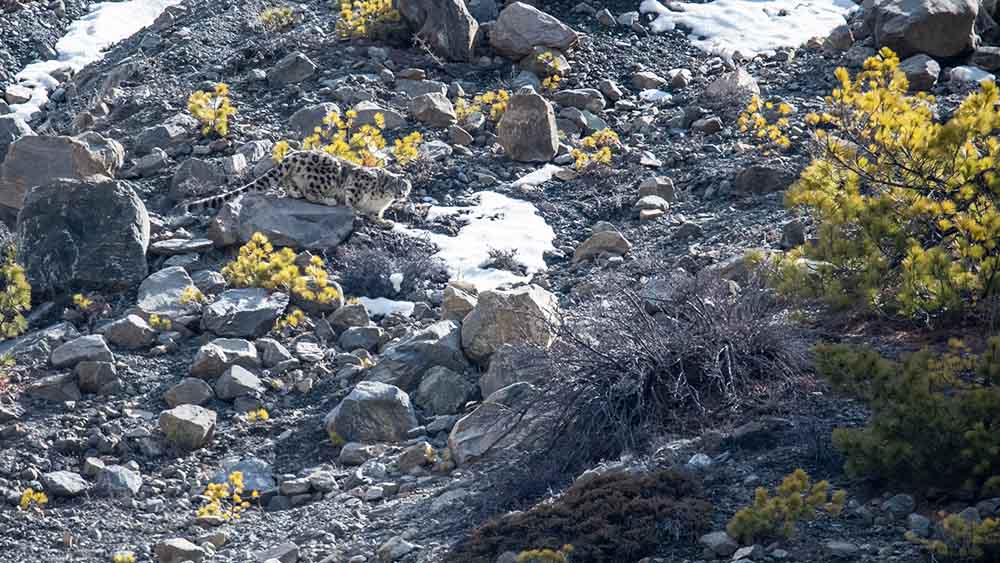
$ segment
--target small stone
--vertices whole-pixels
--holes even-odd
[[[183,538],[175,538],[159,542],[154,548],[158,563],[179,563],[188,562],[199,563],[206,558],[206,553],[204,549]]]
[[[716,555],[723,557],[730,557],[739,547],[737,543],[724,531],[719,531],[706,534],[700,537],[699,542],[707,549]]]
[[[847,541],[828,541],[824,546],[826,551],[831,557],[841,559],[854,559],[859,551],[859,548],[854,544]]]

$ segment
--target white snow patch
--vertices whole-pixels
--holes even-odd
[[[672,95],[665,91],[658,89],[647,89],[641,91],[639,94],[641,100],[656,103],[667,102],[672,99]]]
[[[512,183],[513,187],[532,186],[537,186],[547,181],[551,180],[556,173],[563,169],[559,165],[547,164],[541,168],[525,175]]]
[[[392,284],[395,292],[397,293],[401,291],[401,286],[404,279],[404,273],[397,273],[390,274],[389,280]]]
[[[949,73],[949,80],[957,82],[980,83],[986,81],[995,81],[995,76],[987,71],[981,68],[973,66],[959,66],[951,69]]]
[[[651,13],[659,16],[649,25],[655,34],[675,29],[679,26],[687,30],[692,43],[706,52],[728,57],[737,52],[747,57],[782,47],[797,47],[814,37],[826,37],[837,26],[846,23],[846,15],[858,8],[852,0],[717,0],[702,4],[675,2],[675,6],[684,11],[672,11],[656,0],[643,0],[640,6],[641,13]]]
[[[414,303],[409,301],[399,301],[381,297],[375,298],[359,297],[359,302],[364,305],[370,315],[376,317],[386,316],[395,313],[401,314],[405,316],[410,316],[414,309]]]
[[[100,60],[104,55],[103,50],[109,46],[127,38],[143,28],[153,23],[163,10],[172,5],[179,4],[181,0],[130,0],[123,2],[103,2],[94,5],[91,12],[72,23],[63,37],[56,44],[57,59],[32,63],[15,76],[20,84],[32,90],[31,100],[23,104],[11,105],[14,113],[28,119],[48,102],[48,93],[58,86],[58,81],[50,75],[58,69],[70,69],[78,71],[87,65]]]
[[[445,216],[460,215],[459,220],[465,224],[454,237],[396,225],[397,229],[411,236],[424,237],[439,247],[439,251],[434,256],[443,261],[453,279],[461,279],[471,282],[480,290],[494,289],[504,284],[530,281],[533,274],[545,270],[544,252],[555,249],[552,243],[556,235],[530,202],[514,199],[495,192],[485,191],[475,194],[478,203],[469,207],[451,207],[435,206],[429,210],[427,220],[432,221]],[[525,266],[527,275],[523,276],[508,271],[485,267],[491,249],[516,251],[516,260]]]

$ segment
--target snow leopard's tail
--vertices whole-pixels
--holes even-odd
[[[231,201],[244,194],[264,192],[278,187],[286,177],[289,170],[288,160],[284,160],[265,174],[245,185],[224,193],[187,202],[181,205],[180,209],[185,213],[195,213],[204,210],[218,210],[224,203]]]

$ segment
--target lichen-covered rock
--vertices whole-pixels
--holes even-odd
[[[513,160],[524,162],[547,162],[555,156],[559,147],[558,132],[554,112],[549,102],[532,88],[527,86],[522,88],[509,100],[507,109],[497,125],[498,141],[504,149],[506,155]]]
[[[205,445],[213,437],[216,424],[217,416],[216,412],[196,405],[186,404],[162,412],[159,417],[159,426],[169,442],[182,451],[190,451],[198,449]]]
[[[462,345],[467,356],[475,361],[485,364],[496,349],[505,344],[531,344],[545,349],[554,341],[559,324],[558,305],[556,296],[536,285],[532,285],[511,290],[491,290],[480,293],[476,307],[462,322]]]
[[[501,11],[490,33],[490,43],[497,52],[514,59],[519,59],[531,53],[535,47],[549,47],[565,51],[577,43],[578,37],[576,32],[553,16],[530,5],[520,2],[513,2]]]
[[[408,394],[397,387],[373,381],[361,381],[325,418],[324,423],[327,433],[344,441],[371,442],[387,441],[396,442],[404,439],[408,430],[417,426],[417,421]]]

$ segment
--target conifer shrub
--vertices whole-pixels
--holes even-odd
[[[325,268],[325,263],[319,256],[313,256],[303,268],[296,264],[296,254],[288,247],[277,251],[262,233],[255,233],[247,243],[240,248],[237,258],[223,267],[222,274],[230,286],[242,288],[256,287],[266,289],[283,291],[308,302],[326,305],[342,297],[336,287],[330,284],[329,275]]]
[[[661,470],[653,473],[638,475],[618,472],[602,475],[572,486],[552,502],[538,505],[528,510],[500,516],[473,531],[470,539],[458,547],[451,560],[467,562],[493,562],[504,551],[522,552],[527,549],[526,560],[559,561],[558,556],[570,554],[572,563],[593,563],[613,561],[634,561],[652,555],[666,544],[690,540],[708,527],[711,505],[702,498],[699,484],[689,477],[670,470]],[[572,545],[571,551],[564,548],[565,544]]]
[[[838,515],[842,512],[847,494],[841,490],[830,493],[830,485],[826,480],[812,483],[807,473],[801,469],[797,469],[792,473],[787,475],[773,493],[762,487],[756,489],[753,504],[738,511],[726,526],[728,534],[744,544],[752,544],[761,540],[792,537],[795,533],[798,522],[812,520],[815,516],[816,510],[822,508],[831,515]]]
[[[17,263],[15,251],[11,248],[7,248],[4,259],[0,267],[0,278],[2,278],[3,286],[0,292],[0,339],[11,338],[18,336],[27,330],[27,320],[23,315],[31,309],[31,288],[26,276],[24,268]]]
[[[924,93],[911,94],[896,54],[885,48],[865,62],[863,69],[853,80],[846,68],[837,68],[835,75],[839,84],[826,99],[826,111],[805,117],[815,134],[813,159],[785,196],[788,206],[804,209],[816,221],[816,241],[795,248],[783,262],[784,289],[844,306],[859,302],[874,311],[914,317],[967,314],[996,295],[1000,282],[1000,213],[997,206],[1000,184],[997,168],[1000,142],[994,134],[1000,124],[999,95],[994,82],[983,82],[979,90],[969,94],[948,119],[938,119],[935,98]],[[810,273],[799,267],[803,258],[811,262]]]
[[[284,6],[271,7],[264,10],[259,17],[260,22],[268,31],[277,32],[289,31],[297,22],[296,14],[292,8],[288,5]]]
[[[231,104],[229,97],[229,86],[223,83],[217,83],[213,91],[209,92],[199,90],[189,96],[187,109],[202,125],[201,132],[203,136],[208,136],[214,133],[219,137],[227,137],[229,132],[229,117],[236,113],[236,109]]]
[[[893,484],[909,488],[930,487],[993,496],[1000,481],[1000,362],[1000,337],[992,337],[982,353],[972,353],[958,341],[953,341],[945,354],[926,349],[909,355],[899,361],[887,359],[872,349],[840,345],[821,345],[816,348],[816,365],[818,373],[829,380],[839,389],[852,393],[866,401],[872,410],[868,425],[861,428],[837,428],[832,435],[834,444],[846,457],[845,468],[849,475],[880,478]]]
[[[1000,519],[990,518],[979,520],[969,520],[958,514],[945,514],[937,524],[937,533],[930,538],[923,538],[910,531],[905,534],[906,540],[921,545],[936,559],[968,561],[973,560],[996,561],[1000,551]]]

